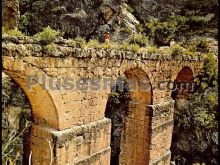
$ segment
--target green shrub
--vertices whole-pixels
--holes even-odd
[[[171,49],[171,55],[173,56],[177,56],[181,54],[181,56],[184,52],[184,48],[178,44],[175,44]]]
[[[202,70],[196,78],[195,82],[196,82],[198,90],[201,91],[202,91],[209,87],[213,87],[217,86],[218,76],[218,65],[217,60],[214,54],[212,53],[208,53],[204,61],[204,64]]]
[[[209,51],[209,44],[207,40],[203,39],[198,39],[188,44],[186,43],[187,46],[189,50],[194,52],[198,51],[196,52],[208,53]]]
[[[135,52],[135,53],[139,52],[140,48],[140,46],[138,45],[132,44],[129,46],[129,50]]]
[[[95,48],[99,48],[101,43],[99,43],[99,41],[94,39],[90,39],[92,40],[89,40],[88,45],[88,47]]]
[[[147,33],[148,36],[155,39],[155,43],[159,45],[168,45],[170,41],[179,30],[184,26],[187,19],[186,17],[177,15],[172,15],[174,16],[170,16],[166,21],[161,21],[155,18],[150,20],[145,23],[145,29]]]
[[[148,49],[148,53],[156,53],[157,51],[157,47],[155,46],[150,46]]]
[[[148,49],[150,48],[146,47],[141,47],[138,52],[146,52],[146,54],[149,50]]]
[[[148,37],[144,36],[146,35],[140,34],[135,34],[131,36],[128,41],[130,44],[139,45],[140,47],[144,47],[148,45]]]
[[[3,31],[3,35],[4,33],[9,35],[12,36],[25,36],[23,33],[16,28],[11,30],[6,31],[4,27]]]
[[[100,48],[105,49],[109,49],[113,48],[114,50],[114,48],[111,42],[107,43],[104,43],[100,44]]]
[[[196,51],[203,52],[203,53],[207,53],[209,51],[208,48],[208,42],[205,40],[201,40],[197,43],[196,47]]]
[[[202,25],[207,25],[209,21],[210,22],[214,17],[214,14],[213,13],[209,13],[211,14],[207,14],[206,16],[192,16],[190,20],[189,20],[191,24]]]
[[[54,30],[48,26],[49,27],[44,28],[43,31],[38,33],[33,36],[34,38],[35,39],[44,43],[48,44],[54,42],[60,33],[58,31]]]
[[[185,49],[187,50],[184,50],[183,54],[186,55],[191,56],[195,56],[197,54],[194,52],[189,50],[189,49]]]
[[[126,51],[139,52],[140,48],[140,46],[138,45],[126,43],[123,43],[120,47],[120,49]]]
[[[18,26],[20,30],[26,34],[28,34],[29,25],[30,25],[31,14],[27,12],[28,13],[26,13],[20,17],[19,24]]]
[[[81,37],[77,37],[74,39],[76,43],[76,47],[83,48],[85,48],[87,44],[85,39]]]

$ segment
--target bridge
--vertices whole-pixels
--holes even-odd
[[[171,154],[170,149],[172,137],[173,123],[173,117],[175,100],[171,96],[173,90],[158,88],[158,84],[163,84],[160,82],[192,82],[194,77],[199,73],[203,64],[203,59],[199,56],[194,56],[180,55],[175,57],[168,55],[153,53],[137,53],[125,51],[103,49],[87,48],[84,49],[72,47],[67,41],[60,41],[49,47],[26,37],[21,37],[3,36],[2,52],[3,58],[3,72],[10,76],[24,91],[30,103],[34,120],[31,130],[30,149],[32,152],[31,156],[32,164],[37,165],[46,165],[50,164],[59,165],[110,165],[111,149],[110,145],[111,139],[111,120],[105,116],[106,106],[108,99],[112,89],[112,83],[102,83],[108,80],[116,80],[120,77],[125,77],[129,80],[133,80],[137,81],[136,90],[130,91],[131,99],[129,103],[129,114],[126,118],[121,141],[120,164],[132,165],[137,164],[145,165],[154,164],[161,164],[166,165],[170,164],[170,160]],[[72,83],[73,88],[68,84],[62,81],[67,78],[74,80],[101,80],[100,87],[95,89],[82,88],[86,84]],[[147,90],[141,90],[141,85],[140,80],[147,80],[149,87]],[[183,92],[179,92],[179,98],[184,98],[187,94]],[[56,80],[55,85],[51,85],[50,80]],[[58,80],[61,80],[60,87]]]

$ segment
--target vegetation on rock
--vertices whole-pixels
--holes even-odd
[[[43,43],[48,44],[55,41],[59,34],[59,32],[53,29],[48,26],[49,27],[44,28],[43,31],[38,33],[33,36],[33,38]]]
[[[2,31],[3,35],[6,34],[11,36],[15,36],[20,37],[21,35],[21,37],[26,35],[24,34],[16,28],[11,30],[7,30],[3,27],[2,26]]]

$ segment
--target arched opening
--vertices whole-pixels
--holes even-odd
[[[48,83],[41,77],[45,76],[47,77],[43,71],[38,68],[27,63],[21,59],[14,59],[4,56],[3,57],[3,72],[11,77],[22,89],[28,98],[32,109],[32,113],[34,118],[34,123],[37,125],[42,125],[50,127],[56,129],[60,129],[60,125],[58,117],[60,113],[56,110],[62,108],[60,102],[56,101],[55,100],[57,95],[57,91],[52,91],[48,89],[46,91],[43,87],[43,84]],[[32,78],[36,76],[36,79]]]
[[[193,89],[193,83],[194,79],[192,70],[188,67],[184,67],[178,74],[176,78],[175,83],[176,90],[172,92],[172,94],[171,95],[174,100],[181,99],[185,99],[187,100],[190,95],[191,93],[192,95]]]
[[[24,164],[28,164],[28,159],[30,151],[30,137],[31,127],[33,123],[31,108],[28,99],[23,91],[14,80],[3,72],[2,73],[2,146],[3,144],[2,153],[2,164],[15,164],[19,165]]]
[[[175,100],[174,113],[174,126],[172,135],[171,152],[172,154],[171,159],[174,164],[185,164],[185,160],[184,160],[179,156],[184,153],[179,151],[177,145],[181,145],[183,144],[178,144],[180,139],[182,135],[181,132],[184,129],[180,127],[183,125],[179,122],[184,118],[184,120],[188,120],[186,116],[184,115],[183,117],[183,113],[184,114],[190,113],[186,111],[186,110],[188,106],[188,101],[190,100],[194,90],[194,78],[192,70],[188,67],[184,67],[178,74],[175,81],[175,91],[172,92],[171,97]]]
[[[150,81],[148,76],[143,70],[135,68],[125,72],[125,77],[114,86],[108,100],[105,113],[106,117],[111,119],[112,123],[111,138],[111,165],[132,165],[136,164],[147,165],[149,164],[149,159],[151,124],[151,115],[150,110],[147,106],[152,104],[152,90]]]

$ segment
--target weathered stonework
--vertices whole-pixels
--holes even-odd
[[[66,90],[62,84],[63,90],[52,90],[48,88],[45,90],[41,87],[48,87],[48,82],[45,84],[42,78],[44,75],[46,79],[59,77],[64,78],[68,76],[76,80],[82,78],[92,79],[99,78],[112,78],[116,79],[120,76],[125,75],[129,78],[134,79],[146,78],[150,81],[151,91],[142,92],[139,90],[130,93],[133,100],[139,100],[137,105],[130,103],[131,113],[127,120],[127,125],[132,131],[125,131],[124,135],[129,136],[127,132],[133,132],[129,140],[138,142],[137,138],[141,137],[145,140],[139,142],[145,146],[137,145],[135,151],[142,150],[145,156],[142,155],[139,159],[146,159],[146,164],[162,164],[166,165],[170,164],[170,151],[173,123],[173,119],[174,103],[171,99],[171,91],[158,89],[158,82],[165,81],[174,81],[181,70],[186,67],[190,68],[194,77],[199,73],[203,63],[202,57],[192,57],[183,55],[176,57],[158,54],[137,53],[113,50],[96,49],[88,48],[84,49],[74,48],[69,45],[67,41],[57,41],[56,49],[52,50],[48,50],[46,45],[42,45],[32,39],[3,36],[3,71],[14,79],[24,91],[29,99],[32,109],[34,124],[31,141],[32,159],[33,164],[47,165],[52,159],[54,164],[90,164],[95,165],[106,164],[110,164],[110,131],[111,124],[109,120],[105,118],[105,111],[109,93],[111,92],[111,87],[96,90],[82,91],[76,89]],[[27,86],[28,76],[40,76],[39,82],[29,90]],[[140,133],[139,129],[147,130],[147,138],[144,133]],[[143,128],[139,124],[139,120],[143,120]],[[48,141],[51,141],[52,153]],[[132,162],[137,162],[136,158],[132,158]]]

